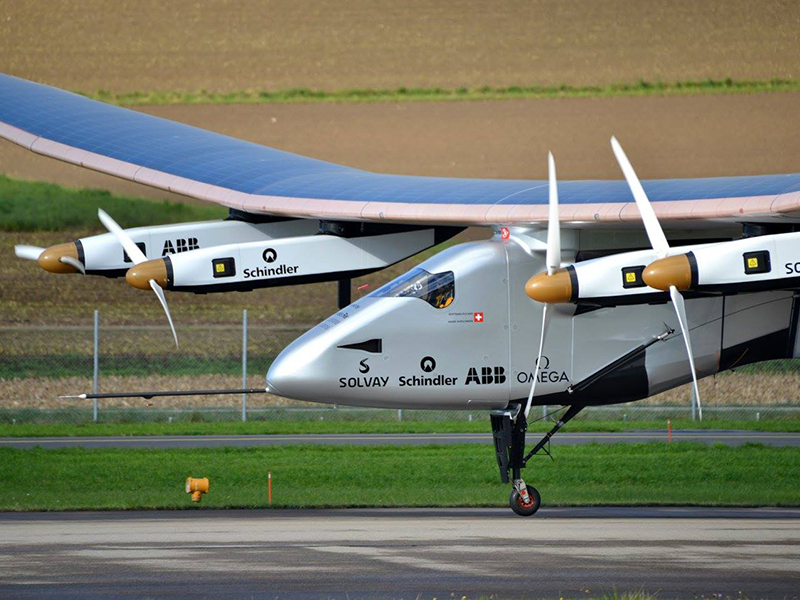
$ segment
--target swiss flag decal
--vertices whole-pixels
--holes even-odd
[[[474,312],[473,318],[475,323],[482,323],[484,320],[484,313],[482,312]]]

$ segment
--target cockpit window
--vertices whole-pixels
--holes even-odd
[[[433,274],[421,268],[415,268],[378,289],[369,296],[376,297],[403,297],[420,298],[435,308],[440,309],[448,307],[453,302],[455,294],[454,275],[452,271]]]

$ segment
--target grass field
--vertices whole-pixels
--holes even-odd
[[[393,421],[383,419],[354,421],[334,419],[322,421],[316,420],[278,420],[239,422],[234,421],[208,422],[177,421],[172,423],[162,422],[75,424],[0,424],[0,437],[62,437],[107,436],[192,435],[234,435],[366,433],[488,433],[490,429],[487,415],[482,414],[471,420],[415,420]],[[715,429],[753,431],[800,432],[800,420],[706,420],[701,422],[688,420],[671,420],[672,429],[710,430]],[[563,428],[561,432],[613,432],[639,430],[662,430],[666,439],[666,420],[637,420],[633,421],[611,420],[588,420],[576,419]],[[530,423],[528,430],[533,435],[551,430],[553,423],[549,421],[538,421]]]
[[[97,210],[100,206],[127,227],[131,227],[200,220],[223,219],[228,211],[218,205],[180,203],[150,200],[117,195],[105,190],[93,189],[74,189],[49,183],[23,181],[7,177],[0,173],[0,231],[14,232],[27,231],[49,231],[78,229],[102,231],[102,227],[98,221]]]
[[[723,80],[708,79],[700,81],[652,82],[641,80],[631,83],[619,83],[598,86],[542,85],[495,87],[486,85],[478,87],[441,88],[349,89],[329,91],[319,89],[299,88],[278,91],[262,90],[241,90],[223,93],[204,90],[193,92],[155,91],[114,92],[107,90],[100,90],[93,92],[79,92],[88,97],[121,106],[208,104],[251,104],[276,103],[343,102],[353,103],[376,102],[435,101],[468,101],[541,98],[595,98],[624,96],[714,94],[775,92],[800,90],[800,80],[778,78],[762,81],[737,81],[727,78]]]
[[[273,507],[374,506],[505,506],[509,487],[500,483],[492,450],[485,445],[411,447],[296,447],[162,450],[125,449],[91,450],[80,449],[34,450],[0,449],[0,510],[24,510],[184,508],[192,505],[183,489],[186,476],[210,477],[211,489],[203,501],[202,507],[265,507],[267,471],[273,473]],[[676,504],[742,506],[759,505],[800,506],[800,491],[796,474],[800,473],[800,452],[791,448],[770,448],[754,445],[734,448],[687,443],[653,444],[598,445],[556,448],[554,462],[546,458],[533,460],[526,471],[527,479],[539,489],[547,505],[665,505]]]

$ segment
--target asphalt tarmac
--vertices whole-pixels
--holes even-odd
[[[242,447],[305,444],[334,445],[416,445],[474,443],[492,443],[491,433],[440,433],[436,434],[307,434],[285,435],[238,435],[154,436],[81,437],[0,438],[0,447],[31,448],[38,446],[45,448],[83,447],[90,448],[193,448],[235,446]],[[784,432],[712,430],[678,430],[672,432],[672,441],[690,441],[737,446],[747,443],[757,443],[779,447],[800,447],[800,433]],[[639,430],[622,432],[604,432],[560,433],[552,438],[552,445],[579,445],[595,443],[635,443],[668,441],[667,432],[659,430]],[[538,438],[536,433],[528,433],[529,443],[534,443]]]
[[[523,519],[504,509],[384,509],[120,512],[0,514],[0,597],[213,597],[358,598],[362,597],[455,598],[479,596],[573,598],[641,590],[666,598],[725,597],[800,598],[800,509],[624,508],[543,508],[535,518]]]

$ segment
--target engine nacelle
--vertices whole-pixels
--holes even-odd
[[[682,291],[715,292],[738,292],[793,288],[800,285],[800,233],[784,233],[747,238],[734,241],[695,247],[688,251],[655,261],[647,266],[642,275],[644,282],[653,289],[667,290],[673,285]]]
[[[603,305],[636,304],[666,299],[670,286],[675,286],[678,290],[701,293],[731,293],[790,289],[800,286],[800,233],[784,233],[740,239],[732,241],[684,246],[672,249],[672,255],[660,260],[652,249],[622,253],[572,264],[549,275],[544,271],[526,282],[526,292],[534,300],[546,303],[567,303]]]
[[[345,279],[355,277],[379,270],[415,254],[442,241],[455,232],[450,230],[412,228],[391,233],[353,237],[323,234],[231,244],[198,249],[140,263],[129,270],[125,279],[134,287],[148,290],[151,278],[166,289],[199,293],[218,292]]]
[[[125,230],[149,259],[176,256],[201,249],[206,249],[235,243],[265,241],[314,233],[318,227],[318,223],[306,220],[291,220],[266,223],[252,223],[235,220],[221,220],[216,221],[185,223],[136,228]],[[107,233],[76,240],[78,258],[84,265],[88,274],[97,274],[113,277],[125,275],[132,263],[113,234]]]

